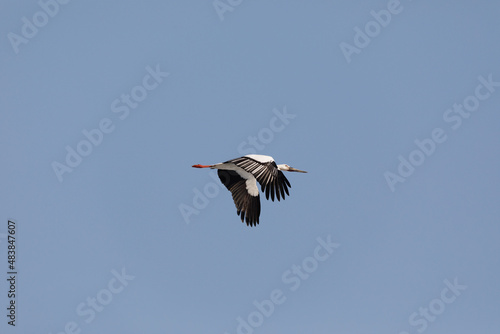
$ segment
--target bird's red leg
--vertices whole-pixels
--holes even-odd
[[[213,166],[211,165],[206,165],[196,164],[198,165],[194,165],[191,167],[198,168],[209,168]]]

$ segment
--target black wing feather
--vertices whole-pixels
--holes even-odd
[[[221,181],[231,193],[237,210],[237,215],[241,217],[241,222],[245,221],[248,226],[255,226],[259,224],[260,208],[260,197],[258,193],[256,197],[249,194],[246,188],[246,180],[241,177],[238,173],[232,170],[226,170],[218,169],[218,175]]]
[[[288,188],[292,187],[282,171],[278,170],[276,163],[272,161],[266,163],[262,163],[249,157],[242,157],[227,161],[226,163],[232,163],[250,173],[254,176],[261,185],[261,189],[265,194],[268,200],[270,195],[273,202],[276,194],[278,202],[281,198],[285,199],[285,193],[289,196]]]

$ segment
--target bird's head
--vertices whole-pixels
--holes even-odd
[[[305,171],[293,168],[286,164],[279,164],[281,165],[277,165],[278,169],[284,171],[295,172],[308,173]]]

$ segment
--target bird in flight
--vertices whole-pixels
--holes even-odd
[[[281,198],[285,199],[285,194],[289,195],[288,187],[292,187],[282,171],[307,173],[306,171],[295,169],[286,164],[277,165],[272,157],[263,155],[250,154],[236,159],[229,160],[225,162],[212,165],[193,165],[194,168],[209,168],[218,170],[218,175],[221,181],[231,193],[237,210],[237,215],[241,216],[241,221],[246,222],[247,226],[255,226],[259,223],[260,209],[259,191],[256,181],[260,183],[262,192],[265,192],[267,200],[270,195],[273,202],[275,197],[279,202]]]

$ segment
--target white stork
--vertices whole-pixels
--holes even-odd
[[[272,157],[268,156],[251,154],[224,162],[212,165],[193,165],[194,168],[209,168],[218,170],[218,175],[221,181],[231,193],[237,210],[237,213],[241,218],[242,223],[245,219],[247,225],[251,226],[255,226],[259,223],[260,207],[259,190],[257,186],[256,181],[260,183],[261,189],[266,195],[267,200],[270,194],[273,202],[275,197],[280,201],[280,196],[285,200],[285,193],[289,196],[288,187],[292,187],[282,171],[307,173],[308,172],[293,168],[286,164],[277,165]]]

